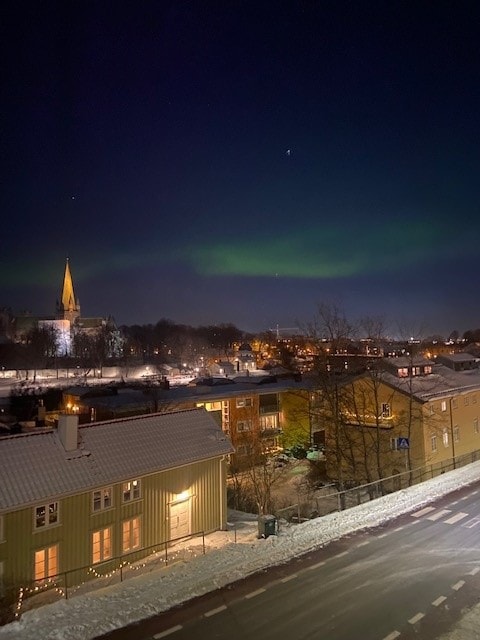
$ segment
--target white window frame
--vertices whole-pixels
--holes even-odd
[[[432,434],[431,437],[431,448],[432,452],[437,452],[437,436],[434,434]]]
[[[458,425],[455,425],[453,428],[453,440],[456,444],[457,443],[460,441],[460,429]]]
[[[34,529],[37,530],[42,530],[50,527],[57,526],[60,522],[60,503],[57,501],[53,501],[48,503],[40,505],[36,505],[33,509]],[[44,510],[43,519],[43,523],[41,512],[42,508]]]
[[[34,551],[34,562],[33,573],[35,582],[46,580],[59,574],[59,544],[54,544]],[[44,570],[39,573],[40,564],[44,566]]]
[[[238,408],[251,407],[253,406],[253,398],[251,397],[246,397],[244,398],[237,398],[236,401],[236,407]]]
[[[444,400],[442,400],[441,403],[441,410],[442,412],[446,412],[447,410],[447,402]]]
[[[127,482],[122,483],[122,503],[128,503],[137,500],[141,498],[141,479],[134,479]]]
[[[92,564],[98,564],[112,558],[113,556],[113,547],[112,528],[111,526],[107,526],[92,532],[91,538],[92,548]]]
[[[479,424],[478,417],[475,417],[473,420],[473,429],[475,434],[479,434],[480,430],[479,429]]]
[[[113,487],[106,487],[92,492],[92,512],[96,513],[112,508],[113,504]]]
[[[137,549],[141,548],[141,519],[138,515],[122,522],[122,553],[128,553]]]

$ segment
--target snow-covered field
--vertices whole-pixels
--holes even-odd
[[[233,532],[218,532],[209,537],[209,545],[216,547],[206,555],[198,557],[187,563],[180,563],[98,590],[26,612],[20,620],[0,628],[0,640],[88,640],[107,632],[164,611],[175,605],[246,576],[272,565],[282,563],[293,557],[326,545],[330,542],[360,529],[371,528],[457,489],[480,479],[480,461],[460,469],[450,472],[416,486],[339,513],[335,513],[294,526],[282,527],[278,535],[264,539],[257,539],[257,523],[254,517],[248,516],[237,522],[237,543],[233,542]],[[474,637],[468,630],[480,628],[480,606],[467,614],[455,629],[441,640],[469,640]]]

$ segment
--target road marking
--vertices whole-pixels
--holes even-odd
[[[370,544],[370,540],[367,540],[363,542],[358,544],[357,547],[358,548],[365,546],[369,544]]]
[[[469,575],[473,576],[475,575],[480,571],[480,567],[476,567],[466,574]]]
[[[426,519],[433,521],[439,520],[440,519],[446,516],[450,513],[451,513],[451,510],[443,509],[445,510],[440,510],[440,511],[427,517]]]
[[[397,532],[402,531],[404,527],[402,526],[399,527],[393,530],[393,532]]]
[[[466,528],[472,528],[480,524],[480,517],[475,517],[465,522],[463,526]]]
[[[452,506],[457,504],[458,502],[458,500],[451,503]]]
[[[415,624],[425,616],[425,614],[423,613],[417,613],[415,616],[408,620],[409,623],[413,625]]]
[[[384,533],[379,535],[378,534],[377,539],[380,539],[385,537],[389,534],[388,533]]]
[[[182,629],[182,625],[177,625],[175,626],[170,628],[153,636],[154,639],[157,640],[164,637],[169,635],[177,631]]]
[[[282,578],[280,582],[285,583],[293,579],[298,577],[298,575],[296,574],[292,574],[292,575]]]
[[[346,556],[349,552],[347,551],[345,551],[340,553],[333,557],[336,558],[340,558]]]
[[[468,516],[469,514],[462,512],[459,512],[444,521],[447,524],[454,524]]]
[[[221,612],[227,609],[227,607],[226,605],[222,605],[214,609],[209,611],[204,614],[204,617],[209,617]]]
[[[456,584],[451,587],[453,590],[457,591],[464,586],[465,582],[466,581],[461,580],[456,583]]]
[[[460,499],[461,500],[463,501],[469,499],[471,496],[465,496]]]
[[[411,514],[412,516],[413,517],[418,518],[423,516],[430,512],[435,510],[435,507],[427,507],[417,512]]]
[[[308,567],[307,570],[314,570],[324,565],[325,565],[326,561],[322,561]]]
[[[441,596],[434,601],[432,603],[433,606],[437,607],[444,602],[447,598],[445,596]]]
[[[260,594],[265,592],[266,590],[265,588],[261,588],[257,590],[246,595],[245,598],[248,599],[255,597]]]
[[[400,636],[401,635],[400,632],[396,631],[391,632],[388,636],[384,637],[383,640],[394,640]]]
[[[475,495],[478,494],[478,490],[476,490],[472,492],[471,495]]]

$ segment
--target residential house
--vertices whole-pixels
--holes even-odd
[[[200,532],[208,532],[226,528],[226,459],[233,451],[231,443],[212,417],[203,408],[78,426],[78,415],[61,414],[58,428],[0,439],[0,575],[5,589],[21,586],[72,585],[84,581],[98,572],[102,574],[151,554],[160,545]]]

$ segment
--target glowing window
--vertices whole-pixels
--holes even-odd
[[[58,545],[53,545],[34,552],[34,580],[43,580],[54,576],[58,574]]]
[[[140,548],[140,519],[141,518],[137,517],[132,519],[124,521],[122,525],[122,549],[124,553]]]
[[[94,532],[92,533],[92,562],[95,564],[108,559],[112,557],[111,527],[107,527]]]

